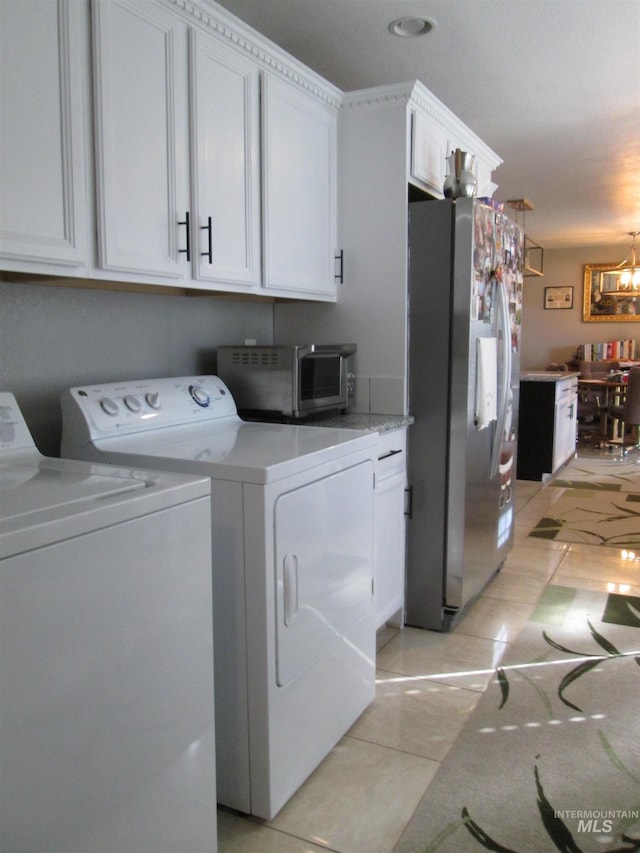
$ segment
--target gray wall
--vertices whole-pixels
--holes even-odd
[[[215,346],[254,338],[260,343],[273,343],[273,307],[272,303],[146,293],[130,293],[45,285],[30,281],[0,282],[0,389],[14,392],[38,446],[45,455],[58,455],[60,436],[59,394],[66,388],[85,383],[215,372]],[[543,278],[527,277],[524,284],[522,368],[528,370],[571,359],[580,343],[629,338],[640,339],[640,323],[583,323],[582,318],[583,264],[620,261],[627,256],[629,244],[613,247],[545,251]],[[574,285],[574,307],[570,310],[543,310],[544,286]]]
[[[61,431],[59,395],[66,388],[86,383],[216,372],[215,348],[218,344],[243,342],[245,338],[255,338],[260,343],[271,343],[273,339],[273,308],[271,303],[145,293],[130,293],[44,285],[30,282],[0,282],[0,389],[14,393],[40,452],[50,456],[58,455]]]
[[[640,339],[640,322],[583,322],[583,277],[585,264],[620,262],[630,255],[630,243],[623,243],[617,247],[592,247],[572,249],[544,250],[544,277],[525,277],[524,282],[522,344],[521,366],[525,370],[543,369],[551,362],[565,362],[572,359],[579,344],[604,342],[612,340]],[[544,310],[544,288],[548,286],[574,286],[574,301],[572,309]]]

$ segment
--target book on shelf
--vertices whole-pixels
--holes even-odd
[[[578,360],[591,361],[611,360],[626,361],[637,361],[639,349],[637,340],[631,339],[625,340],[604,342],[600,343],[585,343],[578,346],[577,353]]]

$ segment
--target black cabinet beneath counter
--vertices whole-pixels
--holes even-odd
[[[545,481],[575,454],[577,419],[577,373],[541,373],[525,374],[521,377],[518,427],[517,477],[523,480]]]

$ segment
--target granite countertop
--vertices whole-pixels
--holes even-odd
[[[305,425],[372,431],[381,433],[408,426],[414,422],[413,416],[407,415],[373,414],[348,412],[343,414],[334,412],[305,418],[303,422]]]
[[[520,380],[523,381],[536,381],[557,382],[572,377],[580,377],[580,371],[529,371],[521,373]]]

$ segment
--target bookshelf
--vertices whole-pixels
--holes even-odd
[[[626,340],[612,341],[600,343],[586,343],[578,345],[576,356],[577,360],[590,361],[599,361],[613,359],[621,361],[636,361],[640,352],[640,347],[638,341],[631,339]]]

